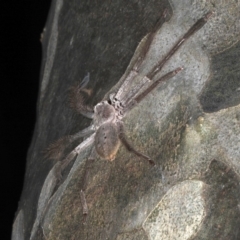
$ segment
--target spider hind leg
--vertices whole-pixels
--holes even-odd
[[[127,150],[134,153],[138,156],[148,161],[150,165],[155,165],[155,163],[151,158],[144,154],[143,154],[135,149],[128,141],[124,132],[123,124],[120,124],[119,127],[119,138],[120,140]]]
[[[83,224],[87,223],[86,222],[86,220],[88,213],[88,207],[86,198],[85,193],[87,186],[89,173],[93,163],[94,163],[96,157],[96,153],[95,148],[93,148],[90,154],[90,155],[86,161],[82,178],[81,182],[82,184],[80,192],[80,196],[82,207],[83,220]]]
[[[179,49],[187,40],[199,30],[203,27],[213,14],[213,13],[214,12],[210,11],[201,18],[194,23],[190,28],[175,44],[163,59],[158,62],[147,75],[148,78],[151,79],[161,70],[166,63]]]

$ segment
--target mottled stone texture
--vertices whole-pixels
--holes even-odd
[[[240,103],[239,92],[240,86],[239,49],[240,1],[218,1],[162,0],[98,1],[54,0],[52,4],[43,38],[43,56],[38,108],[38,117],[32,142],[29,150],[24,187],[19,205],[19,211],[13,227],[12,239],[101,239],[133,240],[138,239],[205,239],[240,240],[240,189]],[[153,168],[121,146],[115,160],[111,163],[97,158],[90,172],[86,193],[89,210],[89,214],[84,226],[80,196],[80,192],[85,161],[89,155],[91,147],[82,152],[75,161],[64,173],[59,186],[57,173],[58,163],[45,158],[43,152],[50,143],[62,136],[74,133],[88,126],[91,122],[84,117],[76,115],[68,105],[68,88],[84,77],[89,71],[91,79],[89,86],[94,94],[87,100],[92,106],[108,95],[108,90],[114,91],[114,86],[123,74],[127,74],[131,66],[130,59],[138,55],[139,49],[135,52],[137,46],[166,8],[169,10],[168,22],[158,31],[145,62],[145,67],[139,74],[144,75],[171,47],[182,34],[199,18],[211,9],[216,13],[204,27],[185,44],[166,65],[158,76],[182,65],[185,69],[174,78],[160,86],[128,114],[124,121],[127,135],[135,148],[152,157],[156,164]],[[65,149],[67,154],[74,146]]]

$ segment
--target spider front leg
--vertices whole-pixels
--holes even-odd
[[[161,17],[157,22],[154,27],[153,30],[146,35],[138,46],[137,51],[139,50],[139,53],[137,58],[131,70],[127,75],[126,77],[124,76],[119,82],[123,83],[122,84],[118,90],[116,96],[115,94],[115,99],[120,100],[124,99],[124,96],[127,91],[128,93],[129,85],[135,78],[138,74],[140,70],[143,66],[143,63],[145,59],[153,40],[157,32],[157,31],[163,24],[166,20],[168,14],[168,10],[166,9],[165,9]]]
[[[196,22],[182,37],[178,40],[172,48],[163,59],[154,66],[147,76],[150,79],[152,79],[162,68],[166,63],[178,50],[184,43],[187,40],[199,30],[203,27],[213,14],[213,13],[214,12],[210,11]]]
[[[94,142],[95,133],[93,134],[89,137],[86,139],[71,151],[67,156],[61,163],[61,172],[65,171],[64,170],[75,157],[84,149],[90,145]]]
[[[154,161],[147,156],[143,154],[135,149],[134,148],[128,141],[124,132],[124,128],[122,123],[119,123],[119,137],[120,141],[121,141],[128,151],[135,153],[137,156],[141,157],[149,162],[149,164],[154,165],[155,165]]]
[[[71,87],[70,90],[70,97],[69,101],[70,103],[70,107],[82,115],[88,118],[93,119],[93,113],[94,115],[93,107],[87,105],[85,102],[84,94],[89,95],[91,95],[91,90],[85,88],[88,83],[90,79],[90,74],[88,73],[84,78],[81,83],[76,86]]]
[[[147,79],[152,80],[154,76],[158,73],[159,73],[162,68],[171,57],[176,53],[186,40],[187,40],[195,33],[202,28],[209,19],[213,14],[213,12],[208,12],[208,13],[197,21],[177,42],[162,60],[157,63],[152,69],[144,78]],[[171,78],[181,71],[184,68],[180,67],[166,74],[157,80],[153,82],[150,86],[145,89],[142,93],[133,95],[132,97],[128,99],[128,101],[125,105],[125,112],[132,108],[134,106],[147,96],[153,89],[157,87],[159,83],[167,80]]]
[[[75,141],[88,135],[92,134],[94,131],[94,125],[90,125],[90,126],[80,131],[75,134],[62,137],[56,141],[50,144],[48,148],[46,149],[45,153],[45,157],[49,159],[58,160],[60,160],[62,157],[66,148]]]

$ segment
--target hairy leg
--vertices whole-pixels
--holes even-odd
[[[147,35],[142,41],[145,40],[142,47],[140,48],[140,52],[138,57],[136,61],[133,66],[132,70],[129,73],[126,78],[122,80],[120,79],[121,82],[124,81],[118,90],[116,96],[115,94],[115,99],[120,100],[124,99],[125,98],[125,94],[129,92],[129,85],[135,78],[138,74],[141,67],[143,67],[143,63],[146,56],[149,50],[151,44],[155,36],[157,31],[162,25],[166,20],[166,19],[168,12],[169,11],[165,10],[164,11],[161,17],[157,22],[154,27],[152,31],[149,33]],[[140,90],[138,89],[137,89],[138,91]]]
[[[82,150],[91,145],[94,141],[95,133],[93,134],[82,142],[70,152],[66,158],[61,162],[61,172],[64,171],[64,170],[69,164]]]
[[[166,9],[165,9],[159,20],[157,22],[151,32],[146,36],[147,38],[143,47],[142,48],[140,53],[135,64],[134,65],[133,70],[138,71],[143,66],[143,62],[146,57],[146,56],[148,52],[152,42],[159,28],[166,22],[166,18],[168,14],[168,10]]]
[[[82,130],[75,134],[71,135],[65,136],[50,144],[50,146],[46,149],[45,153],[45,157],[49,159],[58,160],[60,160],[63,154],[65,149],[72,143],[77,140],[88,135],[92,134],[94,131],[94,126],[92,125]]]
[[[85,103],[84,94],[89,95],[91,94],[89,90],[85,88],[88,83],[90,80],[90,74],[88,73],[84,78],[81,83],[71,87],[70,90],[70,100],[69,98],[70,107],[82,115],[86,116],[88,118],[92,119],[93,117],[93,107],[89,106],[86,104]]]
[[[86,221],[86,218],[88,214],[88,208],[86,199],[85,195],[86,187],[87,189],[88,179],[89,173],[93,163],[95,163],[94,162],[96,158],[96,154],[97,156],[94,146],[93,148],[90,155],[86,161],[83,174],[81,184],[82,182],[82,188],[81,186],[80,194],[81,202],[83,210],[83,223],[87,222]]]
[[[123,124],[119,124],[119,137],[121,141],[128,151],[135,153],[136,155],[148,161],[150,165],[155,165],[154,161],[152,160],[147,156],[143,154],[135,149],[134,148],[128,141],[124,132],[124,129]]]
[[[213,14],[212,12],[208,12],[208,13],[196,22],[177,42],[163,59],[155,65],[145,78],[151,80],[162,68],[166,63],[173,55],[183,44],[186,40],[190,38],[194,33],[201,29],[212,15]],[[125,105],[125,109],[124,110],[125,112],[132,108],[134,106],[139,102],[146,96],[155,88],[156,88],[159,83],[167,80],[171,78],[181,71],[184,68],[180,67],[166,74],[154,82],[146,89],[141,93],[137,95],[137,94],[133,95],[131,99],[128,99],[128,101]]]
[[[146,97],[153,89],[157,87],[157,85],[161,82],[167,81],[169,79],[173,77],[181,71],[182,71],[182,69],[184,68],[180,67],[176,69],[170,72],[169,72],[155,81],[144,91],[138,95],[132,100],[135,103],[133,104],[138,103]],[[131,105],[133,105],[132,101],[131,103],[130,101],[127,106],[131,107]]]
[[[208,12],[208,13],[198,20],[177,42],[163,59],[154,66],[147,76],[150,79],[152,79],[162,68],[166,63],[174,54],[183,44],[186,40],[187,40],[205,25],[205,24],[213,14],[213,12]]]

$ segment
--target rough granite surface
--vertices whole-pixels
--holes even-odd
[[[101,4],[95,1],[72,1],[54,0],[52,6],[43,39],[44,58],[42,63],[41,84],[38,106],[38,118],[32,143],[29,150],[26,177],[17,217],[13,226],[12,239],[62,239],[156,240],[161,239],[196,240],[221,239],[236,240],[240,238],[240,114],[240,69],[238,60],[240,55],[240,2],[232,0],[226,1],[182,0],[160,1],[133,0],[125,2],[102,0]],[[89,86],[93,91],[93,97],[87,100],[89,104],[95,104],[115,90],[121,76],[128,73],[132,65],[131,58],[135,59],[141,47],[136,50],[138,44],[149,31],[166,7],[169,11],[168,20],[158,31],[145,61],[145,67],[139,74],[143,77],[157,61],[162,58],[173,45],[194,22],[209,11],[214,11],[214,15],[204,27],[198,32],[178,51],[153,80],[180,66],[184,67],[183,71],[167,82],[162,84],[128,114],[124,121],[127,137],[137,149],[149,156],[157,163],[153,168],[121,146],[115,161],[110,162],[97,158],[89,174],[89,182],[85,192],[89,210],[86,224],[83,224],[82,208],[80,198],[81,183],[85,162],[91,151],[91,144],[80,154],[72,165],[64,172],[62,184],[58,185],[55,173],[59,163],[45,159],[41,152],[53,141],[64,135],[72,134],[88,126],[91,121],[73,114],[68,105],[68,88],[90,72],[91,79]]]

